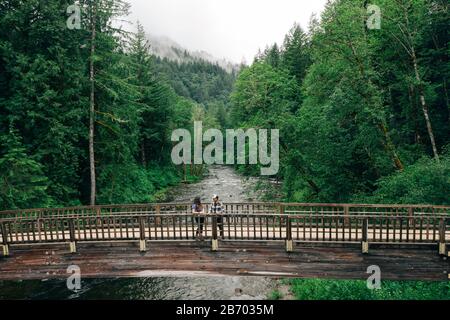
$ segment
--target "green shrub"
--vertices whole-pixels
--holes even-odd
[[[298,300],[450,300],[450,283],[446,282],[401,281],[382,281],[382,288],[378,290],[370,290],[367,288],[366,281],[358,280],[331,280],[309,279],[295,279],[290,281],[292,291]]]
[[[424,158],[412,165],[405,168],[404,172],[399,172],[382,179],[378,183],[378,187],[373,196],[361,200],[371,203],[378,203],[417,204],[450,205],[450,154],[442,157],[439,163],[434,159]]]

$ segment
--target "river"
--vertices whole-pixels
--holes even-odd
[[[66,286],[66,281],[58,280],[36,281],[0,281],[0,299],[50,299],[54,300],[65,299],[82,299],[147,300],[178,300],[182,299],[195,300],[263,300],[268,298],[270,294],[277,286],[277,281],[263,277],[213,276],[200,276],[190,277],[183,276],[179,277],[161,277],[129,279],[82,279],[82,289],[77,292],[69,291]],[[254,190],[258,180],[254,178],[247,179],[240,176],[232,168],[224,166],[214,166],[209,168],[208,173],[202,181],[194,184],[185,184],[178,186],[169,192],[173,201],[180,202],[190,202],[197,196],[201,197],[204,202],[208,202],[213,194],[218,194],[224,202],[242,202],[259,200],[260,195]]]

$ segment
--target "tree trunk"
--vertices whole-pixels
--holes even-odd
[[[416,51],[414,44],[414,40],[410,25],[410,21],[409,17],[408,10],[404,5],[403,7],[404,14],[406,25],[406,31],[404,32],[402,31],[407,38],[409,45],[409,52],[413,65],[415,77],[418,84],[419,93],[422,109],[426,123],[429,136],[433,152],[435,158],[439,163],[439,156],[432,127],[431,121],[429,116],[429,112],[425,97],[424,89],[421,77],[420,75]]]
[[[95,80],[94,59],[95,51],[96,29],[96,10],[95,5],[90,4],[92,5],[91,28],[92,26],[91,41],[90,68],[90,81],[91,85],[90,100],[89,127],[89,150],[90,172],[91,188],[90,203],[92,206],[96,204],[96,182],[95,159],[94,137],[95,121]]]
[[[384,145],[387,152],[389,153],[394,165],[397,170],[402,171],[404,170],[404,166],[396,150],[396,147],[393,142],[389,134],[389,130],[387,124],[381,120],[377,125],[383,136],[384,140]],[[369,77],[368,77],[363,64],[349,35],[347,35],[348,45],[351,50],[355,60],[358,66],[361,77],[367,82],[369,87],[372,85],[372,82]],[[370,100],[367,93],[362,93],[368,107],[371,105]]]
[[[391,154],[394,165],[397,170],[402,171],[404,170],[404,166],[402,162],[399,157],[394,144],[389,134],[389,131],[386,125],[382,122],[379,123],[379,128],[382,133],[383,133],[384,139],[384,145],[387,151]]]
[[[417,144],[421,144],[421,137],[418,122],[418,110],[415,95],[414,87],[411,83],[408,88],[408,93],[411,110],[412,116],[414,123],[414,143]]]
[[[448,91],[447,86],[447,82],[445,78],[443,80],[444,89],[446,100],[446,105],[448,110],[450,111],[449,99]],[[450,124],[450,112],[448,114],[448,121]]]
[[[415,53],[414,47],[412,47],[412,57],[414,68],[415,75],[419,90],[420,100],[424,116],[426,123],[429,136],[434,156],[437,161],[439,161],[439,156],[432,127],[431,121],[429,116],[429,112],[424,93],[424,90],[419,71],[416,54]]]
[[[141,162],[144,167],[146,167],[147,163],[146,158],[145,146],[145,142],[143,141],[142,140],[141,147]]]

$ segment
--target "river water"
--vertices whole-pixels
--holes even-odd
[[[98,299],[131,300],[177,300],[181,299],[200,300],[250,300],[254,299],[261,300],[267,299],[269,294],[276,288],[277,284],[275,280],[263,277],[213,276],[194,276],[138,278],[128,279],[82,279],[82,289],[77,292],[69,291],[66,286],[66,281],[59,280],[37,281],[0,281],[0,299]],[[201,197],[204,202],[209,202],[212,194],[218,194],[224,202],[242,202],[259,200],[259,194],[254,190],[258,180],[253,178],[248,179],[240,176],[231,167],[221,166],[214,166],[209,168],[207,176],[201,182],[194,184],[187,184],[179,186],[170,191],[171,201],[182,202],[190,202],[197,196]]]

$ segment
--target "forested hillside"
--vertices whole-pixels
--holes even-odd
[[[134,35],[115,29],[113,21],[127,15],[128,5],[121,0],[80,1],[83,16],[81,29],[69,29],[66,25],[66,9],[73,1],[49,0],[44,2],[36,0],[22,1],[4,0],[0,5],[0,209],[91,204],[150,202],[159,191],[181,180],[179,169],[172,166],[170,159],[171,146],[170,135],[174,128],[189,128],[195,114],[205,115],[215,109],[223,113],[234,76],[209,63],[200,61],[193,64],[174,63],[156,58],[149,53],[149,44],[141,26]]]
[[[234,126],[271,128],[280,129],[281,169],[279,176],[284,182],[283,187],[286,200],[308,202],[430,203],[437,204],[450,204],[450,176],[449,49],[449,3],[445,0],[382,0],[376,1],[382,12],[381,29],[366,28],[367,17],[366,1],[356,0],[329,1],[320,19],[312,19],[309,30],[303,30],[297,25],[293,27],[280,48],[275,44],[257,57],[252,65],[240,73],[232,97],[232,117]],[[241,171],[250,174],[257,173],[255,167],[240,167]]]
[[[195,102],[203,107],[206,113],[205,117],[207,117],[206,121],[216,128],[224,128],[227,126],[229,103],[229,97],[232,91],[236,76],[234,72],[228,72],[218,65],[202,60],[194,59],[185,51],[182,56],[186,56],[186,63],[175,62],[165,58],[155,57],[155,70],[165,78],[175,91],[179,95]]]

